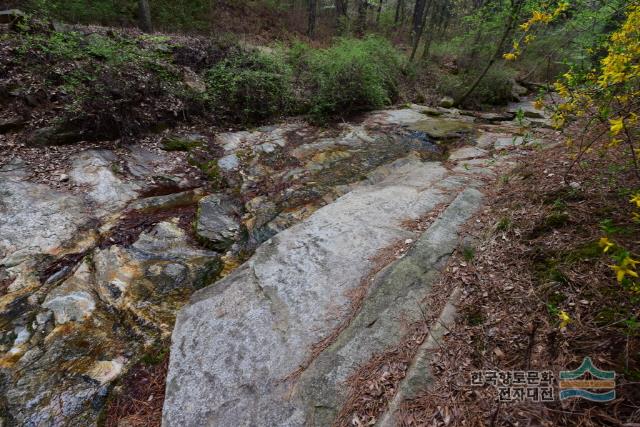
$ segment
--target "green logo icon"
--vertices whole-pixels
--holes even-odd
[[[561,371],[559,376],[560,400],[570,399],[575,397],[597,402],[608,402],[614,400],[616,396],[615,387],[615,379],[616,373],[613,371],[604,371],[597,368],[589,357],[585,357],[581,365],[576,370],[570,371]],[[581,378],[589,374],[591,378]]]

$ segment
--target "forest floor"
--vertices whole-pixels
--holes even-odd
[[[629,225],[632,208],[623,190],[638,187],[638,179],[615,151],[605,156],[590,154],[576,165],[564,146],[560,145],[550,149],[539,151],[526,158],[512,173],[503,177],[490,191],[491,205],[470,222],[468,231],[479,243],[475,250],[457,253],[451,260],[442,278],[434,288],[430,301],[444,301],[456,287],[463,290],[458,320],[443,337],[431,361],[434,381],[429,390],[416,399],[405,402],[401,409],[402,425],[458,426],[521,425],[638,426],[640,422],[640,332],[636,320],[640,314],[637,293],[625,290],[617,283],[608,258],[597,244],[598,238],[613,227],[617,242],[638,250],[638,225]],[[374,369],[362,370],[352,377],[353,396],[358,396],[351,408],[353,425],[365,425],[375,419],[378,405],[387,405],[384,396],[392,395],[415,353],[401,346],[381,355]],[[503,373],[511,371],[551,371],[554,376],[554,402],[544,403],[525,400],[499,401],[499,388],[491,384],[472,386],[472,373],[478,371]],[[581,399],[558,400],[558,372],[576,369],[585,357],[590,357],[598,368],[616,372],[616,399],[607,403],[596,403]],[[425,327],[404,342],[423,341],[428,333]],[[560,312],[566,312],[570,318],[565,326],[560,318]]]

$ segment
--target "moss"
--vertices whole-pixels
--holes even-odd
[[[597,259],[602,256],[602,250],[599,246],[597,242],[593,242],[578,247],[574,249],[565,252],[562,256],[563,260],[568,263],[572,264],[577,262]]]
[[[224,267],[222,260],[216,257],[214,260],[208,262],[193,281],[195,289],[200,289],[205,287],[215,282],[218,278]]]
[[[212,160],[200,165],[200,168],[203,172],[207,178],[209,182],[214,189],[220,189],[224,186],[225,180],[219,167],[216,160]]]
[[[170,349],[168,345],[169,344],[165,344],[160,346],[156,346],[142,356],[140,360],[141,363],[148,366],[153,366],[158,365],[164,361],[166,356]]]
[[[162,143],[162,149],[166,151],[187,151],[194,147],[198,145],[198,142],[196,141],[180,138],[166,138]]]
[[[475,257],[475,250],[474,248],[469,246],[465,246],[462,250],[462,254],[464,259],[468,262],[472,261]]]
[[[508,217],[504,217],[500,219],[496,225],[496,230],[499,231],[506,231],[510,229],[511,227],[511,221]]]
[[[562,227],[568,223],[570,218],[568,213],[563,211],[564,212],[559,212],[555,211],[546,217],[543,224],[543,228],[546,230],[550,230]]]

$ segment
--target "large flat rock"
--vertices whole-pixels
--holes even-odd
[[[407,326],[422,319],[429,307],[422,307],[421,303],[428,294],[432,284],[438,277],[448,258],[458,246],[460,228],[482,204],[483,195],[477,189],[469,188],[462,192],[418,240],[409,253],[380,273],[370,287],[369,293],[360,311],[335,342],[319,355],[300,377],[294,396],[305,409],[305,425],[321,426],[332,425],[348,394],[344,381],[375,354],[399,344],[408,331]]]
[[[304,363],[309,356],[313,345],[327,337],[349,316],[351,305],[350,293],[356,289],[372,267],[371,258],[382,248],[413,235],[401,226],[402,220],[419,217],[445,200],[445,194],[433,186],[448,173],[439,163],[422,163],[414,158],[395,161],[386,177],[373,184],[362,185],[316,212],[304,221],[280,233],[262,245],[245,265],[224,280],[195,294],[188,306],[179,313],[173,337],[163,421],[164,426],[203,425],[303,425],[306,417],[304,409],[289,398],[290,386],[285,379]]]
[[[39,253],[54,254],[60,251],[60,246],[66,242],[76,237],[81,229],[87,228],[92,218],[87,214],[87,210],[82,200],[76,196],[56,191],[46,185],[9,179],[4,179],[0,175],[0,262],[6,264],[12,264],[16,263],[25,256]],[[11,256],[12,260],[6,259],[2,260]]]

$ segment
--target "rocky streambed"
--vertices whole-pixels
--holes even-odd
[[[398,239],[415,241],[419,235],[402,227],[403,221],[416,219],[478,187],[511,161],[503,154],[530,142],[513,113],[484,115],[412,105],[403,108],[366,114],[356,121],[321,130],[298,120],[249,131],[203,135],[180,131],[164,138],[162,146],[134,145],[117,150],[91,149],[75,153],[60,172],[66,186],[53,186],[34,178],[33,166],[18,153],[0,165],[0,416],[5,425],[95,425],[114,385],[144,354],[161,352],[172,335],[176,314],[193,298],[181,316],[174,339],[165,418],[166,425],[213,423],[221,424],[254,416],[300,424],[309,418],[306,405],[327,407],[315,420],[327,420],[337,412],[336,403],[315,404],[314,399],[325,399],[303,387],[298,401],[273,410],[281,396],[276,381],[303,365],[311,347],[341,325],[351,304],[345,294],[354,289],[371,268],[370,257]],[[335,385],[369,353],[339,357],[347,362],[335,379]],[[389,340],[394,323],[386,323],[381,342],[368,344],[372,351]],[[543,115],[534,109],[528,114],[534,125],[547,126]],[[451,229],[443,228],[453,240],[457,227],[473,210],[470,206]],[[481,195],[467,193],[462,205],[479,206]],[[254,412],[246,412],[246,403],[259,400]],[[304,374],[300,384],[316,384]],[[341,396],[333,384],[325,391]],[[264,360],[265,349],[273,355]]]

